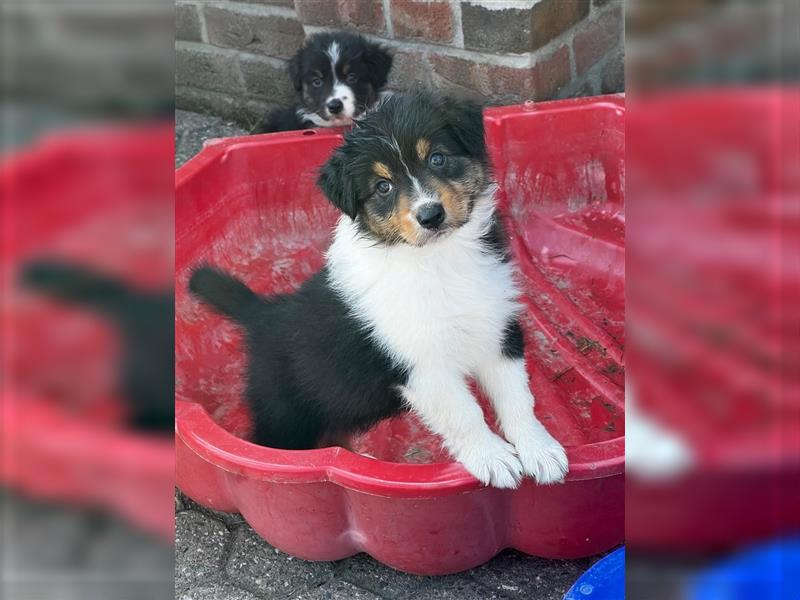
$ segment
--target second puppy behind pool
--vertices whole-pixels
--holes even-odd
[[[265,133],[303,129],[315,127],[340,127],[352,124],[354,119],[359,119],[381,99],[381,92],[387,81],[392,64],[392,56],[385,48],[358,35],[346,32],[327,32],[311,35],[289,63],[289,72],[293,87],[300,97],[300,102],[294,106],[276,110],[268,115],[256,127],[252,133]]]

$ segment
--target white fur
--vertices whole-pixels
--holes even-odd
[[[470,221],[450,234],[419,247],[402,244],[381,247],[363,236],[349,217],[341,217],[327,259],[331,283],[396,364],[409,368],[409,380],[402,391],[406,401],[433,431],[441,435],[448,450],[480,481],[500,487],[516,487],[524,473],[544,484],[562,480],[568,468],[564,449],[549,435],[533,414],[533,403],[523,362],[506,359],[501,352],[505,329],[520,307],[512,266],[485,251],[480,240],[491,225],[494,208],[493,190],[477,201]],[[466,381],[469,376],[476,376],[490,395],[508,443],[490,431]]]
[[[355,99],[355,95],[351,88],[347,85],[337,81],[334,86],[331,94],[326,100],[326,104],[334,99],[339,99],[343,104],[343,111],[337,115],[333,116],[340,120],[347,119],[351,121],[355,113],[356,108]]]
[[[352,89],[347,85],[339,81],[336,72],[336,66],[340,57],[340,48],[338,42],[334,41],[330,45],[326,52],[330,60],[334,84],[331,93],[325,100],[326,106],[331,100],[338,99],[343,103],[343,108],[342,112],[334,116],[331,122],[326,126],[340,126],[352,123],[356,108],[355,101],[355,95]]]
[[[333,41],[330,45],[326,51],[326,53],[330,59],[332,67],[334,71],[334,77],[335,75],[335,66],[339,59],[340,55],[340,48],[338,42]]]
[[[333,122],[325,119],[316,113],[309,112],[301,108],[296,110],[296,113],[301,120],[305,119],[311,121],[315,126],[320,127],[330,127],[339,126],[339,124]]]
[[[669,429],[651,416],[642,413],[634,399],[631,381],[626,381],[626,434],[625,453],[626,471],[633,476],[650,481],[665,480],[678,477],[692,468],[695,462],[694,453],[686,440],[676,431]]]

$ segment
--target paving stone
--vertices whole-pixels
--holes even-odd
[[[377,600],[381,597],[346,582],[333,580],[321,586],[305,592],[297,596],[293,596],[293,600]]]
[[[311,562],[292,557],[268,545],[248,526],[242,526],[237,532],[225,569],[227,575],[234,584],[268,598],[289,597],[319,586],[333,577],[333,563]]]
[[[13,544],[0,545],[0,557],[3,569],[3,584],[0,588],[0,597],[16,600],[39,600],[43,598],[57,598],[61,600],[141,600],[167,600],[174,597],[173,587],[172,546],[135,530],[124,522],[106,513],[28,499],[0,490],[0,511],[4,516],[0,527]]]
[[[380,563],[367,554],[362,553],[340,561],[336,564],[336,578],[354,584],[360,588],[368,590],[385,598],[395,599],[408,597],[408,595],[419,589],[428,582],[429,578],[402,573]]]
[[[98,527],[91,542],[84,551],[85,561],[92,569],[102,572],[108,576],[118,576],[122,579],[128,578],[149,579],[163,579],[171,583],[173,577],[175,550],[173,544],[132,529],[118,520],[104,520],[102,526]]]
[[[427,600],[503,600],[505,595],[486,587],[474,580],[463,574],[446,576],[429,578],[425,586],[415,592],[413,598],[423,598]],[[538,596],[530,596],[531,600],[546,600]]]
[[[574,582],[597,558],[591,558],[572,561],[549,560],[528,556],[515,551],[505,551],[486,564],[470,571],[469,575],[476,581],[497,593],[510,598],[546,600],[561,600],[565,592]]]
[[[245,523],[244,517],[237,513],[227,513],[213,510],[205,507],[195,502],[190,498],[179,492],[185,510],[191,510],[203,513],[224,524],[230,529],[234,529]],[[240,135],[240,133],[235,133],[232,135]],[[221,136],[212,136],[216,138]]]
[[[176,122],[175,126],[176,138],[175,158],[177,167],[181,165],[201,150],[204,141],[211,138],[236,136],[246,134],[245,130],[239,126],[216,117],[180,110],[175,110]]]
[[[148,582],[112,581],[83,581],[78,574],[72,573],[64,577],[53,576],[51,581],[3,581],[0,598],[7,600],[161,600],[170,600],[174,598],[171,582],[158,583]],[[102,574],[94,574],[94,577],[102,577]],[[223,596],[214,600],[226,600]]]
[[[230,533],[222,523],[196,511],[183,511],[176,516],[175,549],[175,587],[176,595],[184,593],[194,584],[217,577],[224,565]]]
[[[204,585],[194,587],[180,595],[175,596],[175,600],[258,600],[258,597],[242,589],[230,584],[224,583]]]
[[[611,58],[602,76],[601,89],[603,94],[615,93],[624,91],[625,86],[624,52],[622,49]]]
[[[93,536],[93,528],[94,516],[87,512],[65,511],[45,503],[34,502],[3,493],[1,497],[3,520],[0,526],[6,539],[14,541],[13,545],[2,548],[3,567],[12,572],[23,570],[41,571],[66,569],[75,570],[81,568],[83,561],[82,552],[86,544]]]

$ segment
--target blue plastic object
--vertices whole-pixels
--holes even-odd
[[[738,554],[697,575],[689,587],[688,599],[692,600],[800,600],[800,537],[793,537],[760,545]]]
[[[625,550],[623,546],[601,559],[593,565],[580,577],[565,595],[564,600],[625,600]]]

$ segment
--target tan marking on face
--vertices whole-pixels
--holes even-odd
[[[427,157],[430,150],[430,143],[427,139],[421,138],[416,142],[416,151],[420,161],[425,161]]]
[[[350,64],[348,63],[346,63],[343,67],[342,69],[343,75],[347,75],[350,69]]]
[[[407,196],[400,194],[397,199],[397,203],[392,213],[385,217],[378,216],[368,211],[366,216],[369,227],[379,238],[391,242],[403,241],[413,245],[420,245],[420,235],[415,216],[410,209],[411,201]]]
[[[434,180],[432,184],[445,210],[445,222],[457,226],[463,225],[467,221],[469,210],[469,195],[457,189],[455,185]]]
[[[373,165],[373,172],[378,176],[385,179],[392,179],[391,171],[385,163],[379,162],[374,162]]]

